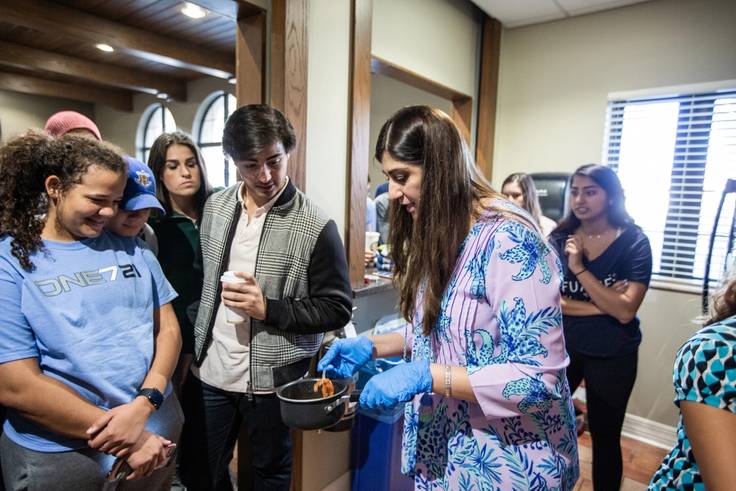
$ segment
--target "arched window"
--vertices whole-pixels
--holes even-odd
[[[176,124],[173,116],[170,110],[161,103],[155,103],[148,107],[144,112],[139,124],[137,139],[137,148],[138,158],[145,163],[147,163],[150,150],[154,141],[163,133],[176,131]]]
[[[195,119],[194,132],[197,142],[207,167],[207,173],[210,184],[214,187],[226,187],[235,182],[235,176],[229,165],[229,159],[224,155],[222,147],[222,138],[225,122],[230,115],[237,107],[236,99],[233,95],[220,91],[212,94],[204,100],[198,111]]]

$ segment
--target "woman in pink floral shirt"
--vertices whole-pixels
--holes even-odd
[[[450,118],[440,111],[423,106],[403,108],[384,124],[377,141],[376,156],[389,180],[391,207],[390,241],[402,314],[412,323],[409,333],[337,341],[319,363],[319,369],[327,369],[338,376],[349,376],[373,356],[389,356],[411,352],[411,360],[372,378],[364,389],[359,403],[370,408],[387,408],[406,402],[402,471],[414,477],[416,489],[489,490],[506,489],[571,490],[578,477],[577,445],[572,405],[564,368],[570,363],[565,350],[560,307],[560,264],[528,214],[501,198],[477,171],[463,138]]]

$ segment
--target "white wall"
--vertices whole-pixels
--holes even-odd
[[[345,234],[348,186],[347,181],[349,117],[350,33],[350,11],[348,2],[335,2],[331,0],[311,0],[309,4],[308,49],[308,65],[306,159],[306,194],[316,202],[328,216],[334,220],[344,240]]]
[[[92,104],[58,98],[5,91],[0,90],[0,126],[2,130],[2,141],[5,142],[9,139],[22,133],[31,128],[43,129],[49,116],[59,111],[70,110],[84,114],[94,120],[94,108]]]
[[[584,163],[601,161],[607,96],[611,92],[732,79],[736,79],[736,27],[736,3],[732,0],[658,0],[636,5],[544,24],[503,31],[500,64],[496,136],[494,157],[493,180],[497,186],[511,172],[562,171],[571,170]]]
[[[475,17],[473,4],[469,1],[453,0],[374,0],[372,22],[372,54],[415,72],[444,85],[471,96],[476,92],[476,80],[477,50],[480,27],[479,20]]]
[[[98,103],[95,107],[95,120],[104,138],[118,145],[132,155],[136,155],[136,134],[139,122],[145,110],[149,105],[161,102],[153,96],[138,93],[134,98],[134,108],[132,112],[122,111]],[[187,102],[174,101],[165,104],[173,114],[178,129],[191,133],[196,112],[204,99],[213,92],[223,90],[234,94],[234,86],[221,79],[207,77],[191,81],[187,85]]]
[[[502,40],[493,180],[496,187],[511,172],[571,171],[583,163],[601,161],[607,97],[610,92],[736,79],[736,56],[733,49],[736,44],[736,2],[729,0],[657,0],[651,2],[559,21],[503,31]],[[628,409],[630,413],[670,425],[676,424],[676,410],[672,403],[672,367],[676,350],[696,328],[690,321],[699,314],[699,299],[697,295],[653,289],[649,291],[640,312],[644,339],[640,349],[638,378]]]

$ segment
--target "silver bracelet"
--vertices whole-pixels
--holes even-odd
[[[445,397],[452,397],[452,377],[451,366],[446,364],[445,369]]]

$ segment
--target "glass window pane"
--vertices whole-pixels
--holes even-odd
[[[225,117],[224,108],[224,96],[219,96],[209,107],[204,116],[200,132],[200,144],[211,143],[217,143],[221,141],[224,128]]]
[[[229,183],[225,180],[225,169],[226,163],[221,146],[210,146],[206,147],[202,147],[201,151],[206,167],[208,179],[212,187],[227,187]]]
[[[639,226],[647,233],[652,247],[654,272],[659,270],[664,234],[664,226],[668,211],[670,183],[678,119],[679,102],[656,102],[652,103],[627,105],[624,110],[618,173],[625,191],[627,209]]]
[[[727,178],[736,179],[736,98],[715,100],[708,147],[707,162],[704,179],[703,190],[694,268],[694,275],[698,277],[704,276],[706,258],[716,213]],[[726,198],[718,225],[717,235],[714,246],[709,278],[718,278],[723,274],[724,260],[729,251],[727,250],[730,225],[734,219],[734,194]]]
[[[155,140],[163,131],[161,113],[163,109],[160,105],[151,113],[145,131],[144,146],[150,148]]]

